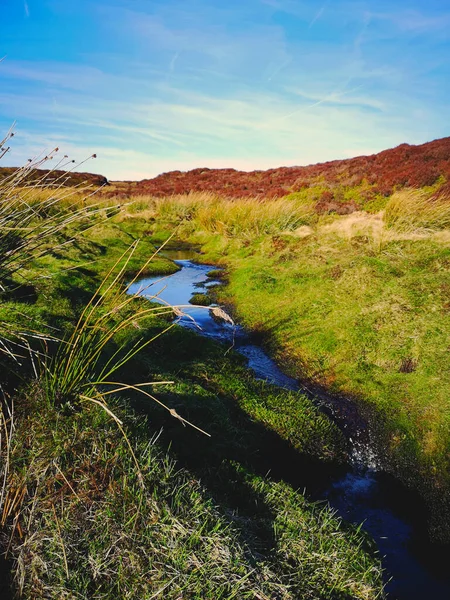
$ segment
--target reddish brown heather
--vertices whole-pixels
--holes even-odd
[[[322,185],[329,189],[321,200],[327,204],[339,200],[334,198],[333,189],[339,186],[356,186],[366,182],[368,199],[376,194],[390,195],[395,188],[408,187],[422,187],[432,185],[441,177],[446,181],[450,181],[450,136],[417,146],[405,144],[373,155],[333,161],[302,167],[283,167],[262,171],[244,172],[229,168],[223,169],[198,168],[187,172],[175,171],[162,174],[152,179],[145,179],[137,183],[124,182],[124,187],[128,185],[134,194],[147,194],[162,197],[174,194],[183,194],[193,191],[212,191],[230,197],[258,196],[265,197],[283,196],[290,192],[314,185]]]
[[[58,170],[34,169],[25,180],[36,181],[46,175],[46,184],[49,185],[52,180],[57,180],[58,185],[62,183],[66,186],[77,186],[82,185],[101,186],[109,184],[107,178],[101,175],[83,172],[71,172]],[[14,173],[18,169],[15,167],[2,167],[0,170],[0,180]]]
[[[378,194],[388,196],[396,189],[406,187],[420,188],[432,185],[440,179],[445,183],[440,191],[450,198],[450,136],[417,146],[405,144],[373,155],[333,161],[301,167],[282,167],[261,171],[244,172],[229,168],[220,169],[198,168],[187,172],[173,171],[137,182],[128,181],[116,182],[111,192],[105,187],[105,195],[123,196],[147,194],[159,197],[205,191],[213,192],[230,198],[254,197],[269,198],[278,197],[316,185],[325,188],[316,207],[319,212],[334,210],[345,214],[358,208],[355,203],[342,201],[337,190],[346,187],[362,186],[359,194],[363,200],[369,200]],[[71,172],[67,174],[67,185],[79,185],[83,182],[96,186],[108,184],[107,179],[101,175]],[[12,172],[13,168],[0,168],[0,179]],[[54,171],[51,176],[59,177],[62,171]],[[40,169],[35,176],[46,173]]]

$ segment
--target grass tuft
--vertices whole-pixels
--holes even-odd
[[[390,199],[386,206],[384,214],[384,221],[387,227],[403,233],[411,233],[423,231],[439,231],[450,227],[450,199],[447,195],[431,196],[428,192],[421,190],[403,190],[394,194]]]

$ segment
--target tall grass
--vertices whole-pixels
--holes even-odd
[[[303,225],[310,224],[315,218],[314,207],[315,203],[306,199],[291,199],[263,200],[250,198],[234,199],[224,198],[211,193],[203,192],[174,196],[167,198],[157,198],[149,196],[141,196],[136,198],[127,209],[130,215],[137,215],[141,217],[156,218],[161,222],[182,223],[189,229],[189,223],[201,230],[230,237],[238,236],[251,237],[266,234],[274,234],[280,231],[293,231]]]
[[[50,154],[31,159],[23,167],[13,170],[6,176],[0,179],[0,302],[24,284],[30,284],[30,271],[28,267],[34,262],[71,244],[77,236],[107,216],[106,209],[102,202],[93,202],[92,197],[96,191],[83,184],[73,188],[65,188],[66,174],[83,163],[76,163],[65,156],[57,160],[59,150],[55,147]],[[32,337],[49,337],[31,328],[18,328],[14,319],[9,322],[2,321],[0,335],[0,351],[13,358],[32,349],[28,340]],[[9,143],[14,134],[11,130],[0,143],[0,159],[9,152]],[[39,170],[50,162],[55,166],[44,174]],[[67,169],[71,167],[69,171],[58,174],[61,169]]]
[[[450,198],[447,196],[432,196],[427,192],[423,190],[404,190],[395,193],[387,203],[384,214],[384,221],[387,227],[405,233],[412,233],[418,231],[437,231],[450,227]]]
[[[149,318],[167,315],[181,314],[180,310],[167,304],[145,302],[136,307],[136,296],[129,293],[131,287],[146,269],[156,253],[148,259],[128,284],[124,285],[124,279],[129,263],[138,244],[137,241],[115,262],[94,294],[83,310],[69,338],[61,341],[55,353],[41,360],[41,379],[50,404],[74,407],[81,402],[93,402],[100,405],[114,418],[116,417],[107,407],[106,396],[127,390],[138,391],[167,409],[176,418],[205,433],[159,401],[155,396],[144,389],[148,386],[159,385],[172,382],[150,382],[133,384],[124,384],[114,380],[114,375],[139,352],[172,327],[173,322],[155,336],[148,339],[145,335],[145,326],[136,340],[132,335],[131,341],[119,339],[122,333],[134,329],[141,332],[141,327]],[[147,300],[156,300],[158,292],[147,294]]]
[[[78,407],[84,402],[100,405],[115,421],[127,441],[130,452],[134,455],[119,418],[111,411],[105,397],[129,389],[136,390],[162,405],[152,394],[144,389],[150,383],[129,385],[114,381],[114,374],[134,356],[152,341],[141,336],[124,346],[114,342],[128,329],[140,330],[140,324],[151,316],[173,314],[172,306],[146,303],[137,310],[133,296],[128,294],[130,285],[144,272],[154,256],[150,257],[128,285],[124,285],[124,279],[138,243],[137,241],[117,259],[82,312],[68,337],[60,339],[56,329],[52,335],[45,332],[19,328],[15,320],[0,323],[0,351],[16,361],[27,358],[48,401],[57,408]],[[54,157],[47,156],[30,161],[25,167],[14,170],[0,181],[0,298],[0,302],[8,299],[7,294],[25,282],[30,283],[28,266],[71,243],[88,228],[98,224],[110,216],[104,203],[92,203],[90,189],[82,186],[65,188],[65,174],[52,177],[53,170],[66,167],[69,163],[64,156],[48,174],[43,175],[37,170]],[[0,408],[0,450],[3,460],[0,507],[3,511],[2,526],[24,499],[24,494],[17,495],[9,480],[9,464],[11,441],[14,429],[10,403],[3,399]],[[6,143],[14,136],[11,131],[0,144],[0,157],[7,153]],[[30,338],[38,338],[45,347],[41,350],[31,347]],[[172,415],[185,423],[189,423],[172,409],[167,408]]]

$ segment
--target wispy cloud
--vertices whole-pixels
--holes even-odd
[[[314,95],[294,94],[288,99],[279,93],[269,92],[263,94],[250,91],[239,94],[239,98],[221,98],[166,85],[159,91],[165,95],[165,100],[154,98],[145,103],[111,100],[91,96],[80,99],[78,94],[68,90],[60,94],[57,105],[48,110],[48,98],[44,95],[30,95],[25,98],[12,94],[0,93],[0,113],[7,106],[14,105],[20,128],[34,129],[36,123],[44,124],[49,136],[61,135],[65,131],[66,142],[80,158],[85,150],[100,155],[95,167],[111,178],[131,178],[138,170],[143,176],[154,175],[161,171],[206,166],[230,166],[249,169],[291,164],[302,164],[342,157],[346,147],[366,149],[369,145],[374,151],[403,141],[409,125],[406,106],[393,117],[379,110],[367,112],[365,105],[370,101],[356,95],[357,90],[347,90],[348,102],[343,93],[314,101]],[[72,131],[77,131],[79,141],[72,138]],[[302,110],[298,109],[299,97],[302,102]],[[115,148],[117,152],[111,153],[107,148]]]
[[[170,62],[169,66],[169,70],[172,74],[173,73],[175,69],[175,65],[177,60],[179,56],[179,52],[176,52],[173,56]]]
[[[28,18],[30,17],[30,14],[28,2],[25,0],[24,1],[24,7],[25,17]]]
[[[31,5],[33,16],[23,28],[34,41],[27,46],[28,38],[18,37],[7,51],[10,57],[0,65],[0,128],[18,119],[18,151],[28,154],[27,148],[55,141],[80,158],[96,151],[100,158],[92,167],[113,179],[151,176],[161,171],[207,166],[232,166],[246,169],[309,163],[379,150],[405,141],[418,142],[445,134],[449,116],[450,70],[445,58],[447,30],[438,21],[447,21],[447,12],[402,10],[385,0],[327,0],[253,0],[222,3],[192,0],[189,10],[183,0],[156,2],[113,0],[107,3],[78,0],[77,5],[53,1]],[[46,42],[36,46],[40,39],[59,39],[51,56]],[[79,40],[83,28],[83,49],[70,40]],[[53,11],[47,19],[37,11]]]
[[[432,33],[441,32],[449,38],[450,16],[450,11],[437,14],[428,14],[418,10],[408,9],[401,11],[396,10],[387,12],[382,12],[374,11],[372,14],[373,18],[390,23],[400,30],[405,32],[420,33]]]
[[[319,10],[315,15],[313,19],[310,22],[308,26],[308,28],[312,28],[317,21],[321,18],[325,11],[329,2],[327,1]]]

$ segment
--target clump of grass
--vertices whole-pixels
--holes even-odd
[[[450,198],[445,195],[439,195],[431,196],[429,192],[422,190],[403,190],[393,194],[386,206],[384,214],[384,222],[388,228],[392,228],[400,232],[410,233],[418,231],[437,231],[450,227]]]
[[[157,219],[160,227],[166,222],[181,224],[187,229],[195,227],[208,232],[222,234],[228,237],[239,236],[251,237],[280,231],[293,231],[302,225],[307,225],[315,220],[314,202],[308,199],[286,198],[271,200],[265,200],[249,198],[235,199],[222,198],[212,193],[202,192],[175,196],[168,198],[141,197],[131,204],[132,210],[130,214],[136,216],[140,214],[141,218],[150,218]],[[141,210],[146,200],[148,208]],[[142,212],[136,212],[139,207]]]
[[[38,170],[57,155],[59,148],[55,148],[50,155],[30,160],[26,165],[13,171],[8,175],[0,179],[0,301],[24,285],[29,285],[31,274],[30,265],[52,253],[63,251],[77,237],[107,215],[102,204],[93,204],[89,199],[92,195],[90,188],[82,185],[68,190],[65,186],[65,175],[51,176],[56,169],[79,166],[65,156],[59,160],[51,170],[42,175]],[[31,350],[30,339],[38,337],[45,339],[49,338],[48,330],[45,335],[31,327],[17,328],[17,318],[8,322],[3,321],[0,336],[0,350],[13,358]],[[8,143],[14,134],[11,130],[0,143],[0,159],[9,151]]]
[[[178,309],[167,304],[151,303],[141,304],[139,308],[132,304],[136,296],[129,294],[130,288],[147,268],[146,262],[128,284],[123,287],[123,278],[127,271],[127,267],[137,246],[136,242],[112,267],[99,287],[82,312],[75,327],[67,340],[62,340],[55,354],[41,362],[41,379],[48,399],[51,404],[73,408],[79,403],[88,402],[99,404],[112,416],[105,400],[106,396],[129,389],[137,390],[160,405],[166,406],[143,388],[156,383],[124,384],[114,381],[114,374],[155,339],[173,327],[173,322],[153,337],[146,339],[144,334],[124,349],[121,345],[108,354],[117,338],[130,327],[140,331],[143,322],[150,317],[160,317],[164,315],[182,314]],[[171,409],[166,409],[176,418],[195,427]],[[150,294],[149,301],[158,296]],[[117,419],[117,423],[121,429],[121,422]],[[153,255],[147,261],[153,260]]]
[[[212,298],[207,294],[201,293],[195,293],[189,300],[190,304],[201,306],[210,306],[213,302]]]
[[[91,218],[98,213],[96,205],[78,206],[79,194],[89,195],[87,186],[66,190],[62,176],[52,179],[51,174],[54,169],[45,175],[34,175],[47,161],[52,160],[54,156],[46,156],[31,161],[25,166],[16,170],[10,175],[0,180],[0,285],[4,286],[6,280],[23,269],[31,262],[46,254],[49,250],[48,245],[52,239],[52,252],[69,243],[67,239],[58,242],[58,234],[76,223],[78,227],[78,233],[92,224]],[[13,134],[10,132],[0,144],[0,156],[7,152],[5,145]],[[65,157],[55,165],[55,169],[68,166]],[[58,147],[51,152],[55,155],[58,151]],[[69,201],[75,195],[75,202]]]
[[[207,273],[207,277],[211,279],[218,279],[222,277],[223,277],[224,273],[223,269],[212,269]]]

